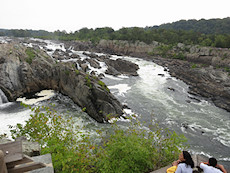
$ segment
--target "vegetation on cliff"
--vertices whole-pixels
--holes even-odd
[[[183,144],[186,142],[185,138],[169,131],[161,129],[155,124],[148,128],[144,127],[139,121],[132,118],[125,128],[116,123],[111,124],[110,130],[105,132],[103,129],[97,132],[97,139],[93,138],[90,134],[76,125],[70,115],[60,115],[51,107],[38,107],[30,108],[33,112],[29,120],[27,120],[25,125],[18,124],[14,127],[11,126],[11,133],[13,138],[21,136],[26,136],[29,140],[39,142],[42,148],[40,154],[51,153],[55,172],[64,172],[68,173],[73,172],[88,172],[109,173],[113,172],[138,173],[146,172],[157,169],[166,165],[178,157],[180,150],[184,148]]]

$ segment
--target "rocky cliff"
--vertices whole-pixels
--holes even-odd
[[[98,78],[90,76],[81,70],[77,70],[75,66],[70,63],[59,62],[47,54],[41,49],[30,48],[18,43],[13,42],[11,43],[0,44],[0,88],[6,95],[10,101],[12,101],[21,96],[28,93],[35,92],[45,89],[52,89],[60,92],[65,95],[67,95],[76,103],[83,108],[86,108],[86,112],[93,118],[99,122],[107,121],[107,115],[109,114],[115,117],[122,115],[122,106],[118,100],[109,92],[104,85],[101,85]]]
[[[206,47],[186,45],[180,43],[173,47],[155,42],[149,45],[141,42],[131,43],[124,41],[111,41],[101,40],[97,46],[98,51],[106,52],[110,53],[140,57],[153,61],[158,64],[168,68],[172,76],[174,76],[182,80],[190,86],[190,93],[208,98],[208,99],[213,101],[215,105],[224,109],[230,112],[230,50],[226,48],[224,49],[220,48]]]

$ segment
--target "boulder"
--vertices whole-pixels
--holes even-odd
[[[138,65],[135,64],[131,62],[130,62],[119,58],[115,60],[109,59],[105,60],[105,62],[108,67],[108,71],[114,73],[114,72],[118,72],[125,75],[132,76],[137,76],[138,74],[137,75],[137,70],[139,69]]]
[[[87,60],[90,64],[90,66],[91,66],[98,69],[101,68],[100,64],[94,59],[86,59],[86,62]]]

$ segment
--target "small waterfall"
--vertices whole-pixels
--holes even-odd
[[[6,96],[2,90],[0,88],[0,105],[4,103],[7,103],[8,101],[7,97]]]

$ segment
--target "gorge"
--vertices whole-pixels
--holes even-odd
[[[113,109],[114,115],[123,113],[123,107],[121,103],[126,105],[132,110],[129,110],[139,115],[140,119],[147,122],[157,121],[163,127],[167,127],[174,130],[178,133],[184,133],[189,140],[190,148],[195,153],[215,156],[227,166],[229,163],[229,127],[230,119],[229,112],[218,108],[213,105],[212,99],[217,106],[218,94],[222,104],[227,106],[219,106],[227,110],[229,107],[229,91],[228,87],[229,81],[228,73],[220,69],[215,69],[201,73],[203,68],[192,68],[193,63],[179,60],[162,59],[158,56],[152,58],[147,52],[151,52],[153,47],[139,43],[140,47],[136,46],[132,48],[132,44],[124,43],[123,46],[113,48],[113,44],[109,49],[106,42],[102,42],[96,47],[88,43],[72,43],[68,42],[64,43],[51,41],[45,41],[34,39],[20,40],[15,44],[4,45],[4,55],[11,56],[16,54],[19,59],[10,64],[11,68],[4,71],[4,76],[16,75],[9,70],[14,68],[19,70],[21,75],[19,80],[12,80],[19,82],[14,93],[10,86],[11,82],[3,81],[1,89],[11,102],[12,101],[28,92],[33,92],[44,89],[53,89],[63,94],[58,93],[47,102],[54,102],[60,106],[59,109],[63,109],[67,104],[71,114],[77,111],[76,105],[67,97],[63,95],[67,95],[82,108],[87,107],[80,102],[87,98],[86,102],[91,105],[85,109],[99,110],[103,109],[105,113]],[[39,59],[34,59],[31,64],[28,63],[21,58],[27,57],[25,52],[27,48],[37,47],[39,51],[35,52]],[[208,81],[208,74],[212,75],[211,80],[218,80],[220,82],[206,83],[210,88],[200,85],[201,81],[197,82],[198,77],[191,77],[191,74],[202,74],[203,81]],[[108,94],[103,84],[98,84],[98,81],[85,73],[85,71],[100,78],[108,87],[112,94]],[[94,129],[101,125],[85,117],[85,121]],[[102,122],[107,119],[104,113],[100,119],[97,115],[95,118],[98,122]],[[6,117],[8,109],[1,107],[0,113]],[[119,65],[124,69],[134,69],[131,71],[119,71]],[[174,77],[183,78],[184,74],[184,80],[189,86]],[[90,81],[93,92],[87,84],[87,76]],[[1,55],[0,63],[3,64],[10,59],[4,60]],[[49,56],[53,55],[53,61],[42,50],[46,50]],[[102,54],[106,52],[112,54],[123,55],[121,56]],[[94,95],[92,97],[86,98],[91,91]],[[77,94],[73,95],[70,91],[74,89]],[[204,93],[208,93],[205,98],[200,96]],[[22,64],[15,68],[15,62]],[[74,78],[78,82],[74,83],[70,81]],[[103,52],[98,54],[86,51]],[[113,60],[108,63],[106,63],[107,58]],[[79,94],[88,93],[79,98]],[[36,64],[39,60],[41,65],[40,67]],[[20,116],[20,111],[15,110]],[[124,55],[135,56],[133,57],[128,57]],[[128,44],[131,48],[124,46]],[[158,64],[166,67],[164,68],[156,64]],[[22,80],[24,85],[20,86]],[[75,87],[82,89],[78,91]],[[214,145],[216,150],[212,151]],[[134,57],[139,57],[147,59],[135,58]],[[121,66],[127,62],[126,66]],[[230,59],[226,56],[225,60]],[[207,65],[207,68],[213,69]],[[93,98],[99,98],[95,101]],[[109,70],[108,65],[111,65]],[[38,73],[41,78],[38,78]],[[117,42],[116,45],[121,43]]]

